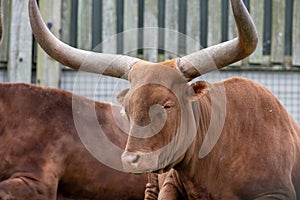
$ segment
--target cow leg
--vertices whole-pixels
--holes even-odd
[[[182,184],[180,179],[179,179],[177,171],[173,169],[172,169],[166,174],[161,176],[161,180],[160,181],[162,182],[158,196],[158,200],[167,200],[171,199],[178,200],[187,199],[183,193],[182,192],[184,191],[184,187]]]
[[[48,183],[42,182],[39,180],[35,178],[27,176],[16,176],[1,182],[0,185],[0,200],[29,200],[27,199],[36,200],[55,200],[56,198],[57,183],[54,182],[56,181],[52,181]]]
[[[144,200],[168,200],[170,199],[175,200],[179,200],[183,199],[179,192],[174,185],[170,184],[164,184],[164,186],[158,192],[158,188],[149,183],[146,185],[145,196]]]
[[[176,188],[177,187],[173,187],[175,186],[170,184],[165,184],[161,190],[160,191],[158,196],[158,200],[170,200],[168,199],[176,200],[180,200],[185,199]]]
[[[156,185],[149,183],[147,183],[146,186],[145,195],[144,200],[157,200],[159,191],[159,189]]]
[[[172,172],[169,172],[167,176],[167,174],[159,175],[159,181],[157,182],[162,182],[162,185],[160,189],[158,184],[148,183],[146,185],[145,196],[144,200],[158,200],[156,199],[162,200],[166,200],[173,199],[171,200],[183,199],[179,192],[174,184],[174,181],[172,176]]]

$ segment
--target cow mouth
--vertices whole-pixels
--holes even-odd
[[[153,155],[145,153],[134,153],[126,151],[122,154],[121,158],[123,166],[124,171],[130,173],[138,174],[147,173],[153,173],[164,171],[165,166],[160,166],[159,160],[157,155]]]
[[[134,153],[126,151],[122,154],[121,158],[123,166],[123,170],[128,173],[138,174],[151,173],[155,173],[159,174],[164,173],[168,171],[179,163],[181,162],[182,158],[183,157],[181,157],[174,162],[170,163],[165,160],[165,162],[161,162],[161,161],[157,155],[153,155],[145,153]]]

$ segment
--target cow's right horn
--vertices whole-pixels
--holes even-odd
[[[79,70],[95,73],[101,74],[114,77],[127,79],[126,75],[129,71],[133,65],[139,62],[143,62],[142,60],[128,56],[98,53],[89,51],[86,51],[74,48],[64,43],[59,40],[49,31],[40,14],[36,0],[29,0],[29,13],[32,30],[36,40],[39,44],[46,52],[50,56],[62,64],[70,67],[74,69]]]
[[[191,80],[201,75],[214,70],[222,68],[240,60],[248,56],[255,50],[257,45],[258,39],[256,28],[242,0],[231,0],[232,9],[238,31],[238,37],[226,42],[209,47],[181,58],[177,59],[177,66],[187,80]]]

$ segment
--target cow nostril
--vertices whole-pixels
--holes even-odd
[[[130,164],[128,165],[133,165],[137,164],[140,160],[141,156],[137,154],[129,152],[124,152],[122,156],[122,162],[127,165]]]
[[[137,163],[140,157],[139,155],[135,155],[132,161],[132,163]]]

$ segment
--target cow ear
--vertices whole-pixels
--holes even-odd
[[[117,95],[117,99],[119,103],[123,105],[124,99],[124,98],[128,92],[129,91],[129,87],[128,89],[126,89],[122,91]]]
[[[207,82],[203,81],[200,81],[193,83],[191,86],[193,90],[192,99],[197,100],[204,96],[209,92],[210,84]]]

